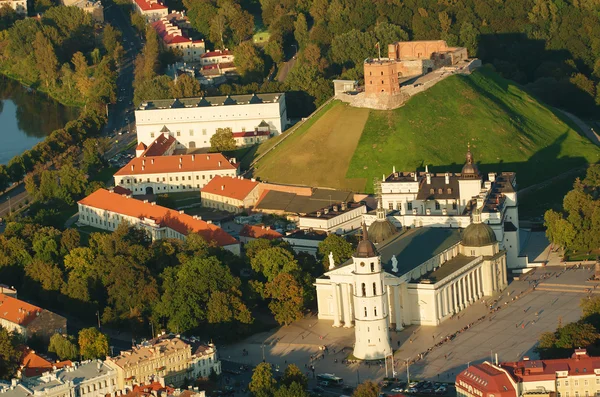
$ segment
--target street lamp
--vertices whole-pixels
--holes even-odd
[[[98,325],[99,330],[101,327],[100,319],[99,315],[99,311],[97,310],[96,315],[97,315]]]
[[[409,359],[406,359],[407,371],[407,387],[410,383],[410,379],[409,364]]]
[[[295,49],[295,52],[293,58],[295,58],[298,51],[298,48],[296,44],[292,44],[292,45]]]
[[[265,347],[264,342],[261,346],[262,350],[262,357],[264,363],[265,361],[265,353],[264,351]]]

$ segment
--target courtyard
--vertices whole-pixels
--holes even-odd
[[[520,279],[512,281],[502,294],[476,302],[455,317],[446,321],[437,327],[412,325],[399,332],[392,331],[391,335],[394,352],[394,368],[400,378],[407,380],[406,361],[410,361],[409,371],[411,379],[453,382],[456,374],[471,364],[489,360],[497,354],[499,361],[514,361],[526,356],[535,357],[533,350],[541,333],[555,330],[560,321],[564,324],[578,320],[580,316],[579,302],[590,292],[599,292],[594,289],[595,283],[585,281],[593,274],[589,267],[564,267],[554,266],[535,269]],[[310,365],[314,365],[315,373],[329,372],[344,378],[346,384],[353,385],[366,379],[380,380],[387,374],[383,363],[347,362],[353,348],[354,328],[332,328],[332,321],[318,320],[314,314],[287,327],[282,327],[272,332],[258,334],[238,343],[220,348],[220,355],[222,359],[254,366],[264,359],[282,371],[288,363],[295,363],[311,377]],[[388,360],[388,376],[392,375],[391,360]],[[322,350],[323,345],[327,347],[327,351]]]

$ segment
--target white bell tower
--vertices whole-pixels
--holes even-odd
[[[374,245],[368,238],[366,227],[363,223],[363,236],[353,257],[354,269],[354,287],[355,294],[353,298],[355,314],[355,345],[353,354],[356,358],[369,360],[382,359],[388,356],[392,353],[390,342],[387,298],[384,283],[384,273],[381,266],[381,259]]]

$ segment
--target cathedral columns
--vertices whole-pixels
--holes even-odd
[[[459,281],[459,297],[460,297],[459,301],[459,305],[461,310],[465,308],[466,307],[465,300],[466,302],[465,295],[465,287],[464,278],[460,278]]]
[[[352,327],[352,309],[350,305],[351,297],[348,283],[340,285],[342,292],[343,319],[345,328],[349,328]]]
[[[438,312],[437,313],[437,319],[441,320],[444,316],[444,312],[443,297],[442,291],[438,291],[436,298]]]
[[[403,329],[403,321],[402,314],[400,306],[400,288],[402,288],[398,285],[393,287],[392,292],[393,290],[394,304],[395,315],[396,325],[396,330],[399,330],[398,331]]]
[[[339,284],[335,283],[332,283],[333,289],[334,289],[333,294],[333,301],[334,299],[333,306],[333,327],[339,327],[341,326],[340,317],[340,301]]]
[[[453,285],[453,290],[454,306],[454,310],[455,314],[459,312],[460,311],[459,296],[459,281],[456,281]]]
[[[484,295],[483,282],[483,267],[481,266],[479,266],[478,271],[479,294],[482,299]]]
[[[448,315],[451,311],[451,286],[449,285],[448,284],[444,290],[445,298],[445,314]]]
[[[474,288],[474,272],[470,272],[468,276],[469,290],[470,298],[470,302],[472,303],[476,300]]]

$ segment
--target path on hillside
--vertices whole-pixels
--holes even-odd
[[[590,141],[599,146],[600,146],[600,136],[596,133],[593,130],[589,125],[582,120],[576,116],[568,112],[561,109],[556,109],[564,114],[572,120],[580,129]]]
[[[545,187],[559,180],[586,170],[587,166],[579,167],[564,172],[560,174],[549,179],[547,179],[541,182],[527,187],[522,189],[519,189],[517,193],[519,198],[523,197],[522,196]]]

